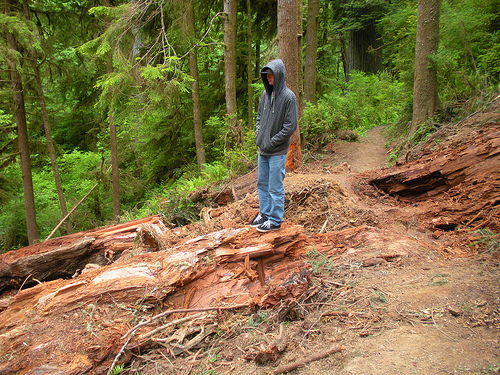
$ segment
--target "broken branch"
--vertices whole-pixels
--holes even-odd
[[[322,359],[330,355],[344,350],[344,347],[340,345],[337,345],[324,352],[308,357],[302,360],[297,361],[284,366],[278,367],[273,373],[274,375],[283,374],[289,372],[316,360]]]

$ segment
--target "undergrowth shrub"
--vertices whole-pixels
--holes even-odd
[[[380,125],[388,125],[397,122],[404,112],[404,104],[408,95],[404,90],[404,86],[387,73],[369,74],[354,72],[351,76],[350,80],[343,89],[336,89],[327,94],[315,105],[306,107],[301,122],[301,131],[305,138],[308,146],[322,147],[335,139],[334,131],[338,129],[354,130],[359,134],[365,134],[368,129]]]
[[[190,199],[190,194],[198,189],[211,185],[222,183],[228,179],[229,175],[227,167],[221,162],[210,163],[204,164],[204,168],[200,174],[195,168],[187,169],[177,179],[158,186],[149,192],[141,203],[136,205],[123,213],[122,220],[127,221],[158,214],[163,216],[166,222],[179,226],[185,225],[193,222],[199,219],[199,213],[202,207],[203,203],[199,206]]]

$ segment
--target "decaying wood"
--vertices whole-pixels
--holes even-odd
[[[325,358],[330,355],[341,351],[345,349],[342,345],[336,345],[328,350],[292,363],[290,364],[278,367],[273,373],[274,375],[283,374],[294,370],[298,368],[306,365],[309,363]]]
[[[180,312],[233,309],[237,306],[254,306],[269,307],[281,302],[298,298],[308,289],[312,271],[310,266],[299,260],[275,263],[277,253],[282,259],[289,253],[295,253],[307,243],[301,227],[284,224],[279,232],[261,234],[252,228],[231,228],[197,237],[163,249],[159,244],[153,252],[126,253],[128,257],[102,267],[90,268],[71,279],[47,281],[20,291],[11,297],[0,315],[0,352],[11,353],[10,359],[0,365],[0,374],[15,374],[42,371],[76,374],[90,371],[96,375],[108,372],[117,355],[127,348],[140,348],[148,340],[140,339],[157,328],[152,322],[158,319],[146,319],[147,324],[137,324],[147,316],[155,316],[154,311],[164,311],[156,316],[177,318]],[[137,233],[138,223],[87,232],[64,239],[65,246],[41,251],[41,247],[21,250],[28,256],[15,259],[12,254],[4,254],[5,270],[11,272],[31,260],[31,271],[37,270],[34,260],[53,259],[59,254],[70,254],[80,248],[82,253],[91,252],[97,238],[101,247],[111,246],[104,233],[113,238],[128,231]],[[169,339],[149,336],[152,340],[170,345],[174,353],[195,345],[211,332],[208,325],[195,332],[196,336],[187,342],[162,342]],[[266,272],[266,283],[263,287],[256,276],[257,259],[261,259]],[[61,347],[53,338],[52,327],[57,327],[59,334],[64,331],[65,344]],[[157,233],[149,238],[153,242],[160,240]],[[131,315],[131,311],[143,311],[139,316]],[[53,358],[48,369],[46,361],[48,357]],[[153,243],[143,243],[147,247],[155,247]],[[93,342],[88,351],[86,342]],[[238,272],[245,266],[248,272]],[[254,274],[253,279],[248,276],[251,270]],[[130,247],[135,246],[132,238]],[[130,335],[131,330],[138,335]]]
[[[482,227],[488,227],[493,231],[500,229],[498,206],[500,202],[500,133],[499,122],[494,122],[484,126],[483,130],[471,138],[470,143],[457,145],[453,148],[422,156],[420,159],[383,171],[369,182],[385,193],[396,196],[403,202],[414,203],[439,197],[438,202],[447,198],[446,203],[442,205],[436,204],[436,219],[433,226],[443,229],[449,229],[461,225],[473,225],[477,228]]]
[[[484,134],[477,135],[468,145],[462,145],[452,153],[448,150],[428,155],[397,168],[389,173],[374,178],[370,182],[383,191],[389,194],[416,199],[427,199],[453,187],[469,179],[497,177],[499,172],[498,167],[500,163],[500,128],[494,127]]]
[[[158,216],[154,216],[121,224],[82,232],[46,241],[30,246],[0,254],[0,292],[11,289],[19,289],[23,282],[28,286],[33,286],[38,282],[70,277],[85,267],[88,263],[103,265],[107,264],[123,251],[132,247],[135,239],[137,230],[143,225],[159,224],[160,220]]]

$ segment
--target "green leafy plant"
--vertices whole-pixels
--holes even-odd
[[[383,292],[378,290],[376,290],[372,292],[375,294],[371,297],[371,300],[376,303],[385,303],[387,302],[387,298]]]
[[[121,364],[114,366],[110,374],[112,375],[116,375],[121,374],[124,370],[124,364]]]
[[[269,315],[267,312],[263,311],[259,311],[259,312],[250,316],[249,320],[248,325],[252,327],[256,327],[262,323],[264,322],[269,323],[268,317],[269,319]]]
[[[404,103],[409,94],[404,92],[404,86],[387,73],[373,74],[366,74],[359,72],[353,72],[348,83],[330,92],[318,101],[317,105],[305,107],[301,124],[301,130],[309,146],[322,147],[336,139],[334,131],[338,129],[354,130],[360,134],[364,134],[368,129],[380,125],[387,125],[396,123],[404,112]]]
[[[471,244],[474,246],[478,245],[482,249],[486,251],[491,253],[495,253],[500,250],[500,239],[499,235],[492,232],[488,228],[484,228],[477,231],[478,239]]]
[[[330,273],[335,267],[332,261],[327,256],[320,252],[316,250],[313,245],[310,250],[305,254],[309,259],[305,261],[310,264],[312,268],[314,273],[320,272],[323,273]]]
[[[489,366],[487,371],[484,372],[487,374],[499,374],[500,372],[500,363],[496,365],[491,365]]]

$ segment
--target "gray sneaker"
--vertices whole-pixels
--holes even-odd
[[[254,218],[250,224],[250,227],[257,227],[261,225],[265,222],[267,221],[267,217],[258,213],[255,218]]]
[[[257,227],[257,231],[264,233],[267,232],[275,230],[279,230],[281,226],[280,224],[274,224],[267,220],[259,226]]]

